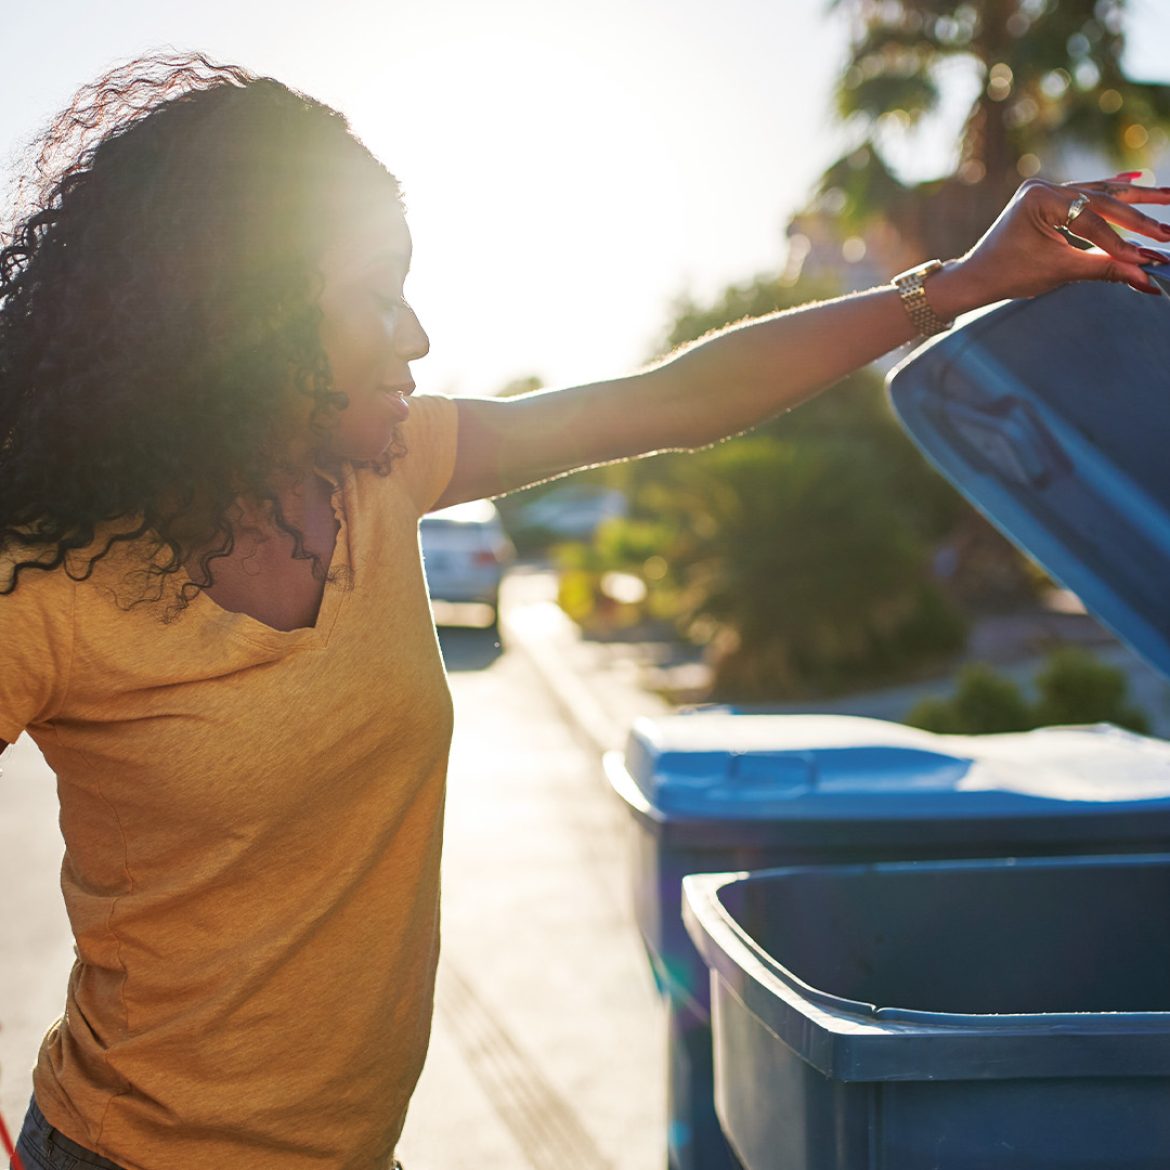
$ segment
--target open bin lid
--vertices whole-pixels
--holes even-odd
[[[906,430],[941,472],[1010,539],[1025,550],[1161,674],[1170,678],[1170,317],[1168,298],[1142,296],[1123,286],[1088,282],[1067,286],[1032,300],[1010,302],[983,312],[916,351],[890,373],[888,384],[893,405]],[[1170,288],[1170,268],[1152,267],[1148,271],[1164,289]]]

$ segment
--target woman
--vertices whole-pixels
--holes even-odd
[[[272,81],[193,57],[134,61],[84,90],[48,132],[33,203],[0,256],[0,733],[7,743],[27,728],[58,775],[66,850],[62,883],[78,951],[64,1015],[45,1037],[19,1152],[27,1168],[88,1165],[129,1170],[364,1168],[389,1166],[427,1045],[437,950],[440,831],[451,708],[418,558],[417,519],[430,509],[508,491],[579,467],[657,450],[698,448],[791,408],[861,365],[976,306],[1081,279],[1117,280],[1156,293],[1140,265],[1161,258],[1122,241],[1110,224],[1166,241],[1170,233],[1134,206],[1170,202],[1170,191],[1134,189],[1122,180],[1064,186],[1029,182],[968,256],[901,277],[897,285],[729,329],[628,378],[500,401],[416,398],[410,365],[428,352],[427,334],[403,297],[411,249],[397,183],[329,109]],[[1098,252],[1070,249],[1060,230],[1072,222]]]

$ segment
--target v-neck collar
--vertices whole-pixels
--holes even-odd
[[[351,578],[352,562],[351,531],[347,516],[345,484],[353,472],[347,464],[336,474],[322,468],[315,470],[331,487],[331,504],[338,527],[318,612],[313,625],[289,630],[279,630],[246,613],[224,609],[200,587],[191,605],[200,607],[226,634],[241,638],[268,651],[287,652],[299,649],[322,649],[327,645],[346,597],[352,588]],[[194,584],[184,570],[184,584]]]

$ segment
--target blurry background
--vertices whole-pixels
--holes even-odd
[[[726,322],[880,282],[920,258],[954,255],[971,243],[1022,178],[1038,173],[1064,179],[1149,167],[1170,183],[1170,4],[1165,0],[707,0],[336,0],[56,3],[45,7],[6,0],[0,177],[7,188],[35,135],[83,83],[144,49],[193,49],[273,75],[336,106],[404,184],[416,249],[408,292],[432,338],[432,354],[416,368],[420,391],[489,395],[618,375]],[[661,458],[588,472],[499,502],[511,536],[531,571],[517,575],[504,629],[547,649],[549,593],[585,634],[585,668],[555,662],[574,688],[610,699],[623,727],[639,707],[625,683],[677,703],[715,698],[783,710],[844,711],[975,733],[1102,719],[1170,735],[1165,686],[930,472],[889,415],[878,371],[867,370],[791,417],[699,455]],[[452,766],[444,894],[446,945],[436,1038],[407,1136],[410,1166],[661,1165],[663,1056],[652,993],[629,916],[621,839],[592,754],[582,751],[520,656],[491,631],[443,631],[460,720]],[[7,756],[0,829],[0,890],[18,891],[2,908],[7,952],[0,969],[0,1095],[7,1118],[18,1120],[39,1035],[56,1010],[72,954],[52,879],[60,854],[49,774],[27,737]]]
[[[50,40],[35,6],[9,6],[0,152],[9,179],[21,169],[27,144],[79,84],[134,53],[161,47],[194,48],[278,77],[335,105],[404,183],[417,250],[408,292],[432,337],[432,353],[416,370],[421,390],[478,396],[616,376],[728,321],[879,283],[925,257],[957,255],[976,239],[1021,180],[1038,173],[1061,180],[1157,166],[1168,157],[1170,6],[1160,0],[784,0],[729,0],[718,7],[698,0],[495,0],[343,0],[331,6],[296,0],[277,6],[210,0],[195,6],[119,0],[101,7],[65,0],[53,7]],[[965,657],[1011,657],[1065,637],[1050,615],[1078,608],[930,473],[892,421],[872,369],[791,419],[697,458],[662,459],[592,472],[503,502],[504,518],[523,553],[554,557],[564,608],[597,637],[648,627],[699,650],[703,671],[688,687],[663,683],[670,696],[755,702],[808,701],[945,674]],[[1106,704],[1076,716],[1133,714]],[[1002,720],[1018,724],[1022,708],[1008,704]]]
[[[68,0],[54,6],[50,31],[38,6],[5,4],[4,39],[13,48],[0,115],[0,154],[11,168],[14,154],[69,98],[76,86],[137,51],[163,46],[197,48],[295,85],[345,112],[359,136],[403,181],[417,247],[411,295],[432,337],[432,355],[417,368],[421,389],[485,394],[518,375],[537,374],[550,383],[621,373],[644,360],[662,332],[670,300],[686,288],[706,295],[734,278],[784,264],[786,220],[840,146],[827,111],[829,92],[845,50],[846,23],[826,17],[821,2],[736,0],[718,7],[698,0],[493,0],[344,0],[331,4],[300,0],[277,4],[213,0],[184,4],[118,0],[101,6]]]
[[[1037,173],[1061,179],[1158,166],[1168,152],[1170,8],[1163,0],[783,0],[729,0],[717,7],[699,0],[494,0],[343,0],[331,6],[296,0],[278,6],[211,0],[195,5],[65,0],[53,6],[51,40],[35,6],[9,6],[0,156],[8,180],[20,170],[28,143],[82,82],[143,49],[193,48],[280,78],[344,110],[356,131],[403,181],[417,249],[408,291],[432,337],[432,353],[416,370],[421,391],[490,395],[616,376],[728,321],[877,283],[921,258],[959,254],[979,235],[1021,180]],[[1064,639],[1051,611],[1078,608],[930,473],[890,419],[873,369],[794,417],[699,458],[663,459],[597,471],[503,501],[504,518],[523,553],[554,557],[564,608],[597,637],[647,629],[696,649],[703,669],[685,685],[662,682],[670,697],[766,702],[812,700],[937,676],[965,657],[1007,657]]]
[[[588,5],[562,0],[372,0],[164,3],[154,0],[57,0],[49,10],[34,4],[3,4],[5,63],[0,111],[0,167],[10,174],[24,146],[81,84],[123,58],[157,47],[194,48],[282,79],[343,110],[366,143],[403,180],[417,246],[412,296],[433,338],[432,355],[417,368],[421,389],[487,394],[517,376],[536,375],[551,384],[621,373],[648,358],[666,331],[672,301],[684,293],[707,299],[732,282],[785,266],[788,222],[805,205],[822,171],[857,141],[857,128],[840,125],[832,106],[861,12],[878,4],[842,3],[831,14],[823,0],[592,0]],[[940,112],[890,155],[909,179],[951,172],[966,108],[979,81],[962,60],[939,69]],[[1160,0],[1129,0],[1124,64],[1133,77],[1166,79],[1170,7]]]

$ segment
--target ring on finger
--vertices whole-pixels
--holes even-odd
[[[1070,229],[1072,224],[1081,214],[1089,204],[1090,200],[1086,195],[1080,193],[1069,206],[1066,219],[1063,225],[1065,230]]]

